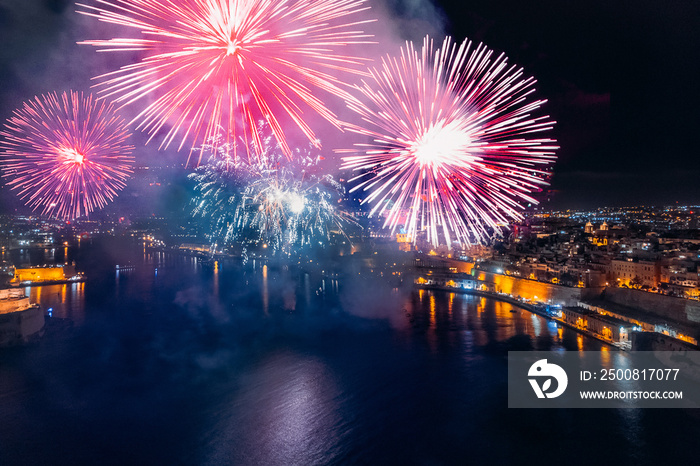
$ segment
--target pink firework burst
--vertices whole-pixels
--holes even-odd
[[[364,60],[341,53],[347,46],[367,43],[368,36],[356,28],[366,21],[350,21],[367,8],[363,0],[113,0],[99,2],[101,7],[82,5],[82,13],[106,22],[128,27],[140,31],[140,38],[119,38],[81,42],[99,47],[101,51],[136,51],[143,54],[141,61],[96,78],[100,81],[101,92],[123,106],[148,96],[153,100],[134,120],[139,122],[138,128],[147,131],[151,138],[168,124],[161,147],[167,147],[180,132],[182,138],[179,148],[190,138],[193,148],[198,142],[211,141],[220,129],[235,143],[241,135],[252,142],[258,154],[264,149],[256,128],[256,122],[261,119],[268,122],[283,151],[292,157],[282,126],[289,121],[299,127],[309,140],[318,145],[318,140],[306,120],[309,109],[339,128],[337,118],[317,95],[319,90],[345,99],[349,97],[339,76],[359,73]]]
[[[71,91],[60,96],[53,92],[24,103],[5,124],[5,129],[0,134],[0,159],[3,169],[3,177],[9,179],[8,184],[33,210],[62,219],[78,218],[104,206],[116,196],[117,192],[125,187],[125,181],[132,172],[133,158],[130,154],[134,147],[127,144],[129,134],[125,120],[117,116],[112,105],[88,95]]]
[[[534,90],[535,79],[523,77],[523,70],[507,64],[505,55],[497,57],[483,45],[474,46],[467,40],[458,47],[448,37],[437,51],[427,36],[419,53],[409,42],[398,57],[385,57],[380,68],[371,70],[371,79],[359,86],[364,102],[349,99],[348,106],[362,117],[363,126],[349,125],[350,131],[372,138],[371,142],[338,152],[354,155],[343,157],[343,167],[362,172],[350,181],[358,183],[351,191],[367,191],[363,203],[373,203],[371,214],[385,215],[384,226],[394,230],[402,225],[415,242],[420,234],[433,245],[458,243],[471,244],[483,242],[500,233],[510,220],[521,218],[522,203],[538,203],[530,194],[548,184],[548,166],[555,161],[556,141],[536,136],[554,125],[548,116],[531,116],[545,101],[528,99]]]

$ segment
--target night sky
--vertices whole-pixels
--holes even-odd
[[[528,2],[509,0],[447,1],[412,0],[372,0],[382,31],[391,31],[396,44],[405,39],[419,40],[426,34],[450,34],[460,41],[465,37],[485,43],[538,79],[538,97],[550,100],[543,110],[558,122],[554,134],[561,147],[550,191],[542,207],[569,208],[622,205],[686,203],[700,203],[700,158],[694,142],[697,131],[698,90],[693,78],[698,76],[700,2],[677,0],[669,3],[656,0],[581,1],[547,0]],[[73,2],[58,0],[0,0],[0,116],[3,122],[20,103],[38,94],[71,89],[89,90],[91,77],[122,65],[113,54],[97,54],[92,47],[75,45],[76,41],[96,37],[97,22],[76,14]],[[156,144],[136,152],[137,157],[154,157]],[[158,154],[158,158],[183,157],[187,154]],[[4,192],[2,202],[8,211],[8,194]],[[383,42],[384,52],[394,46]]]
[[[699,49],[697,21],[700,16],[700,1],[661,2],[649,0],[635,1],[577,1],[545,0],[537,2],[491,0],[476,2],[442,2],[448,22],[446,32],[460,38],[465,36],[482,41],[505,54],[539,79],[539,93],[550,101],[547,110],[558,122],[555,133],[561,147],[553,181],[552,207],[588,207],[602,205],[622,205],[700,202],[700,158],[696,148],[698,96],[697,82]]]

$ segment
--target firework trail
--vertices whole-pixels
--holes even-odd
[[[40,210],[42,214],[64,219],[78,218],[103,207],[117,195],[132,172],[133,158],[130,154],[134,148],[126,143],[130,135],[125,121],[116,114],[112,105],[88,95],[71,91],[58,96],[55,92],[24,103],[6,123],[4,131],[0,132],[0,158],[3,168],[3,177],[9,179],[8,184],[32,210]]]
[[[231,171],[239,174],[243,172],[252,173],[268,171],[283,162],[280,157],[280,147],[275,142],[268,124],[263,120],[257,121],[256,130],[257,140],[261,141],[262,145],[261,149],[256,153],[255,143],[242,137],[235,141],[223,136],[224,129],[218,125],[218,132],[198,148],[194,148],[192,152],[198,152],[200,160],[205,159],[208,165],[214,165],[218,170]],[[305,170],[317,165],[321,158],[319,155],[311,157],[311,146],[307,149],[297,147],[292,150],[293,156],[289,163],[285,162],[290,169]]]
[[[538,203],[531,195],[547,184],[548,166],[555,161],[556,141],[536,135],[552,128],[555,123],[546,116],[531,116],[546,101],[530,99],[535,83],[534,78],[524,78],[522,70],[508,64],[505,55],[496,56],[482,44],[475,47],[468,40],[458,47],[448,37],[437,51],[427,36],[419,53],[409,42],[399,56],[383,58],[381,68],[371,70],[371,79],[359,86],[367,105],[350,100],[347,105],[363,118],[363,126],[349,125],[351,131],[373,140],[339,152],[354,155],[343,157],[343,167],[362,172],[350,181],[358,184],[350,192],[361,190],[366,193],[363,202],[374,203],[371,213],[385,215],[384,227],[394,229],[403,224],[414,242],[420,234],[432,244],[459,242],[465,244],[485,242],[494,235],[498,235],[510,219],[521,219],[522,202]]]
[[[263,120],[257,123],[257,130],[260,140],[264,143],[262,152],[255,158],[250,158],[244,155],[254,151],[253,143],[246,144],[245,140],[240,137],[237,143],[227,142],[220,132],[196,150],[200,153],[200,159],[206,160],[205,164],[199,166],[189,177],[195,184],[195,194],[192,215],[205,220],[212,242],[224,242],[244,237],[244,232],[250,235],[252,229],[261,233],[259,236],[281,237],[283,224],[285,219],[281,193],[286,190],[285,184],[291,179],[292,169],[303,171],[318,164],[320,157],[312,157],[297,147],[294,151],[296,155],[292,161],[288,161],[283,158],[269,131],[269,127]],[[249,206],[253,197],[259,203],[263,212],[252,211]],[[278,202],[273,201],[274,186],[278,187],[279,193]],[[253,191],[262,191],[254,195]]]
[[[344,195],[344,188],[329,175],[318,176],[302,170],[294,170],[283,161],[270,171],[261,171],[259,176],[252,180],[245,190],[239,210],[242,214],[243,224],[257,232],[259,237],[275,249],[288,250],[294,247],[301,247],[317,242],[321,245],[331,239],[332,233],[348,238],[343,228],[352,225],[359,226],[352,216],[332,203],[334,199],[338,200]]]
[[[195,182],[192,213],[193,217],[202,219],[206,224],[205,226],[213,243],[224,242],[232,239],[240,227],[237,209],[238,204],[242,199],[242,191],[244,184],[242,173],[237,170],[222,169],[222,163],[209,163],[200,166],[188,177]]]
[[[286,243],[290,244],[296,242],[297,225],[300,215],[306,207],[307,200],[301,191],[301,184],[285,166],[268,172],[263,172],[246,187],[240,209],[244,219],[244,224],[258,232],[260,238],[275,248],[280,247]]]
[[[120,38],[80,42],[98,47],[100,51],[126,51],[143,53],[142,61],[98,77],[101,92],[123,106],[148,96],[154,100],[134,119],[152,138],[168,123],[169,129],[160,147],[166,147],[181,133],[180,149],[189,137],[193,147],[201,141],[213,141],[219,124],[236,141],[240,135],[252,141],[258,154],[263,150],[264,144],[255,128],[259,119],[266,120],[285,155],[292,156],[282,126],[288,121],[299,127],[309,140],[318,146],[319,142],[304,116],[309,109],[339,128],[337,118],[315,94],[320,91],[348,99],[344,81],[336,76],[361,73],[363,59],[343,54],[342,49],[350,45],[366,44],[369,37],[357,29],[367,22],[354,19],[368,8],[362,0],[116,0],[101,1],[99,7],[79,4],[82,13],[100,20],[140,31],[140,38]]]
[[[209,155],[208,162],[200,166],[190,177],[195,183],[194,216],[206,220],[211,242],[244,241],[262,241],[274,251],[309,245],[313,240],[322,243],[331,239],[332,234],[345,235],[344,227],[357,224],[352,216],[336,205],[346,191],[329,175],[318,176],[315,172],[321,157],[311,155],[312,149],[294,148],[295,157],[289,161],[275,145],[266,146],[261,157],[254,162],[229,163],[227,156],[231,151],[221,147],[212,150],[213,145],[206,145],[201,148]]]
[[[332,233],[350,240],[344,229],[350,226],[361,227],[352,214],[338,207],[338,203],[345,193],[345,188],[330,175],[323,175],[314,179],[304,187],[303,192],[306,200],[305,207],[300,217],[299,228],[297,232],[300,244],[310,244],[314,241],[320,242],[331,239]]]

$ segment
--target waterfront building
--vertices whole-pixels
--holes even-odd
[[[567,324],[594,334],[600,338],[616,343],[623,343],[630,341],[630,334],[636,329],[635,325],[629,322],[607,315],[600,314],[592,310],[577,306],[575,307],[564,307],[562,310],[562,317]]]
[[[587,329],[591,332],[607,340],[617,343],[629,342],[630,338],[630,334],[634,329],[634,325],[620,319],[611,316],[594,313],[589,315],[587,321]]]
[[[212,245],[210,244],[186,243],[184,243],[179,246],[180,250],[195,252],[208,253],[214,252],[212,250]]]
[[[43,331],[45,322],[43,311],[36,305],[31,304],[29,298],[25,296],[24,291],[19,289],[5,289],[0,291],[0,347],[21,344],[41,335]]]
[[[562,308],[562,317],[564,321],[568,324],[580,329],[587,329],[588,317],[594,314],[594,312],[590,310],[579,307],[567,307]]]
[[[68,280],[75,280],[82,279],[82,276],[76,273],[75,267],[71,265],[58,265],[56,266],[28,267],[29,268],[16,268],[11,284],[17,285],[24,284],[32,284],[44,282],[60,282]]]

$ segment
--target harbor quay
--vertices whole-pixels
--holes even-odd
[[[609,296],[618,297],[604,287],[570,287],[546,283],[508,275],[478,270],[473,263],[462,263],[452,260],[439,260],[433,257],[416,257],[414,284],[420,288],[435,289],[479,295],[511,303],[531,312],[539,314],[624,350],[639,349],[659,349],[696,350],[700,333],[700,323],[693,320],[693,313],[678,311],[674,315],[668,313],[669,303],[649,303],[643,307],[626,306],[611,300]],[[687,301],[665,296],[652,296],[660,299]],[[637,290],[624,290],[629,293]]]

